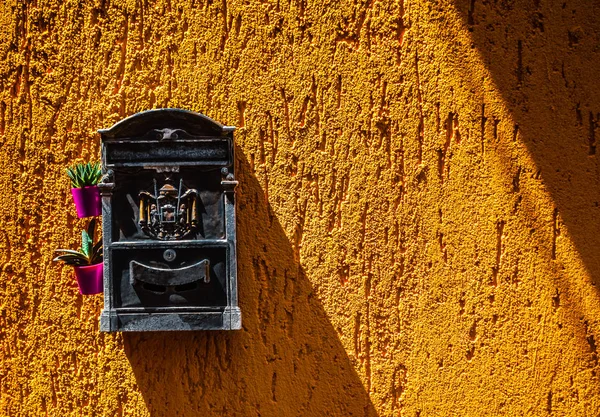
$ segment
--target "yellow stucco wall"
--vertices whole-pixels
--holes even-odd
[[[600,382],[597,346],[600,321],[600,173],[596,149],[600,134],[600,4],[583,0],[406,0],[334,1],[128,0],[4,0],[0,7],[0,414],[7,416],[597,416],[600,412]],[[178,107],[199,111],[223,123],[237,126],[239,287],[244,329],[234,333],[102,334],[97,330],[102,297],[80,297],[70,268],[51,263],[53,248],[77,246],[82,222],[76,219],[64,167],[69,164],[99,157],[98,130],[136,112],[155,107]]]

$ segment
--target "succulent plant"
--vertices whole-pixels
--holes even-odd
[[[96,222],[96,219],[92,219],[89,223],[87,229],[82,231],[82,245],[79,251],[67,249],[56,249],[54,253],[61,254],[52,260],[55,261],[63,261],[65,264],[75,266],[81,266],[97,264],[103,261],[103,255],[102,240],[100,240],[94,245],[94,238]]]
[[[71,167],[68,167],[66,171],[72,183],[72,188],[79,188],[96,185],[102,177],[101,166],[99,162],[93,163],[89,162],[84,164],[77,164]]]

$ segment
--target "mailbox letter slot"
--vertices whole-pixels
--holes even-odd
[[[193,265],[177,269],[172,269],[158,268],[142,264],[135,261],[130,261],[130,272],[131,284],[135,285],[137,280],[149,284],[167,286],[181,286],[194,283],[201,281],[208,283],[210,279],[208,270],[209,264],[209,260],[204,260]]]

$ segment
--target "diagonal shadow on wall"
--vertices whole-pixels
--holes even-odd
[[[137,385],[151,416],[185,416],[208,415],[254,416],[373,416],[377,414],[363,385],[302,268],[295,259],[292,246],[271,208],[241,149],[236,148],[237,176],[240,183],[237,193],[238,217],[238,271],[240,302],[243,318],[243,330],[227,332],[124,333],[125,351],[135,376]]]
[[[573,4],[561,3],[554,6],[538,1],[520,1],[502,4],[455,0],[455,7],[470,33],[470,37],[512,116],[514,137],[526,146],[538,169],[538,173],[529,173],[541,180],[555,204],[556,214],[566,227],[595,284],[600,282],[600,258],[596,255],[600,244],[600,196],[597,142],[600,138],[600,79],[597,75],[600,55],[596,49],[596,34],[600,32],[600,15],[591,11],[583,2]],[[504,122],[493,119],[494,114],[483,114],[489,124]],[[511,166],[513,172],[523,175],[518,166]],[[503,157],[510,164],[510,154]],[[554,241],[552,248],[555,257],[556,245]],[[506,56],[512,57],[512,62],[507,62]]]
[[[542,300],[556,308],[563,302],[573,343],[579,345],[582,366],[597,367],[596,337],[600,305],[600,232],[600,174],[598,142],[600,138],[600,81],[597,70],[600,60],[600,53],[597,46],[597,35],[600,31],[600,16],[598,6],[581,2],[530,2],[518,0],[510,3],[482,2],[474,0],[452,0],[472,43],[471,47],[476,49],[512,120],[503,120],[482,108],[482,124],[512,123],[512,138],[487,136],[487,145],[492,146],[503,165],[502,169],[513,174],[513,192],[530,201],[529,206],[537,209],[527,215],[539,224],[545,224],[537,242],[553,261],[547,265],[552,274],[542,278],[551,292],[552,300]],[[513,150],[516,143],[523,144],[536,167],[534,172],[523,171]],[[551,207],[542,207],[542,202],[533,195],[527,196],[528,190],[518,187],[528,175],[530,187],[545,190],[551,201]],[[547,409],[552,410],[552,391],[549,392]],[[560,240],[565,234],[573,246]],[[585,354],[591,355],[590,366],[585,359]]]
[[[540,180],[555,204],[552,242],[547,242],[555,259],[561,224],[565,226],[594,284],[600,284],[600,259],[597,254],[600,243],[600,169],[598,162],[597,142],[600,138],[600,79],[597,74],[600,55],[596,49],[596,34],[600,32],[600,15],[582,2],[554,4],[541,2],[481,3],[476,1],[454,0],[455,8],[470,33],[470,37],[513,119],[513,138],[526,146],[538,169],[536,173],[524,173],[512,162],[509,149],[500,144],[497,148],[507,168],[514,172],[516,183],[519,176],[530,175]],[[482,111],[483,123],[503,123]],[[507,62],[507,56],[512,57],[512,62]]]

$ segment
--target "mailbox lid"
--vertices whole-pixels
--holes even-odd
[[[180,109],[154,109],[135,114],[106,129],[100,129],[103,147],[103,162],[105,167],[133,166],[172,165],[178,166],[197,165],[231,166],[233,162],[233,135],[234,127],[224,126],[202,114]]]
[[[180,129],[193,136],[224,136],[234,131],[235,127],[229,126],[225,126],[202,114],[188,110],[172,108],[163,108],[144,111],[128,117],[116,123],[109,128],[98,130],[104,140],[118,140],[119,138],[134,137],[141,137],[152,131],[164,132],[169,129]]]

